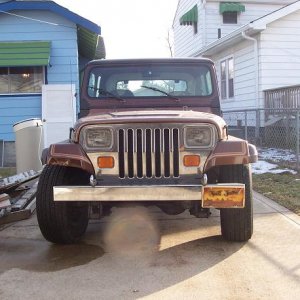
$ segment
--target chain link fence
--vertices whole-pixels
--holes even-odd
[[[266,148],[278,150],[277,153],[281,153],[281,157],[276,157],[276,162],[279,162],[281,165],[300,170],[299,154],[300,132],[300,109],[256,109],[254,110],[239,110],[223,112],[223,116],[229,127],[229,134],[245,139],[254,144],[259,148]],[[269,160],[273,160],[271,156]]]

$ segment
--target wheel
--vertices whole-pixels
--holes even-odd
[[[222,235],[226,240],[240,242],[246,241],[250,239],[253,233],[253,204],[252,187],[252,183],[251,170],[249,165],[231,165],[227,166],[222,166],[220,172],[220,183],[245,183],[245,207],[241,209],[240,208],[230,209],[220,209],[221,221],[221,227]]]
[[[48,241],[59,244],[68,244],[76,242],[85,233],[88,223],[88,203],[82,202],[53,202],[53,186],[82,184],[87,175],[78,169],[52,165],[54,166],[45,166],[39,180],[36,197],[36,207],[38,223],[41,231],[43,235]]]

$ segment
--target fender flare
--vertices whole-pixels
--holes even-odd
[[[90,160],[82,148],[80,144],[69,142],[61,142],[63,143],[51,144],[49,148],[45,149],[42,154],[42,159],[44,164],[51,165],[58,165],[78,168],[83,170],[91,174],[95,174],[94,168]]]
[[[247,164],[256,162],[258,159],[258,153],[256,148],[253,144],[249,144],[247,141],[233,138],[232,139],[224,140],[218,142],[216,146],[207,159],[204,168],[204,172],[206,172],[210,169],[214,167],[224,165],[228,165]]]

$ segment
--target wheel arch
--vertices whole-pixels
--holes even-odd
[[[44,150],[42,156],[43,163],[49,165],[58,165],[68,167],[72,167],[80,169],[91,174],[96,174],[92,163],[82,148],[80,144],[69,142],[61,142],[63,143],[51,144],[50,147]]]
[[[213,168],[224,165],[244,165],[258,161],[258,155],[256,147],[244,140],[238,139],[233,137],[229,137],[229,139],[225,140],[219,141],[214,149],[209,156],[205,164],[204,169],[204,173]]]

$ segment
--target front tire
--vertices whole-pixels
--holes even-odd
[[[220,183],[241,183],[245,184],[245,207],[240,209],[240,208],[231,209],[229,208],[224,209],[220,209],[221,221],[221,227],[222,235],[226,240],[230,241],[241,242],[246,241],[250,239],[253,233],[253,204],[252,185],[252,181],[251,170],[249,165],[230,165],[228,166],[222,166],[220,172]]]
[[[50,242],[60,244],[70,244],[78,241],[85,232],[88,224],[88,203],[76,202],[54,202],[53,197],[53,186],[82,184],[88,175],[78,169],[54,165],[48,166],[47,164],[44,168],[39,180],[36,198],[36,207],[38,223],[43,236]]]

